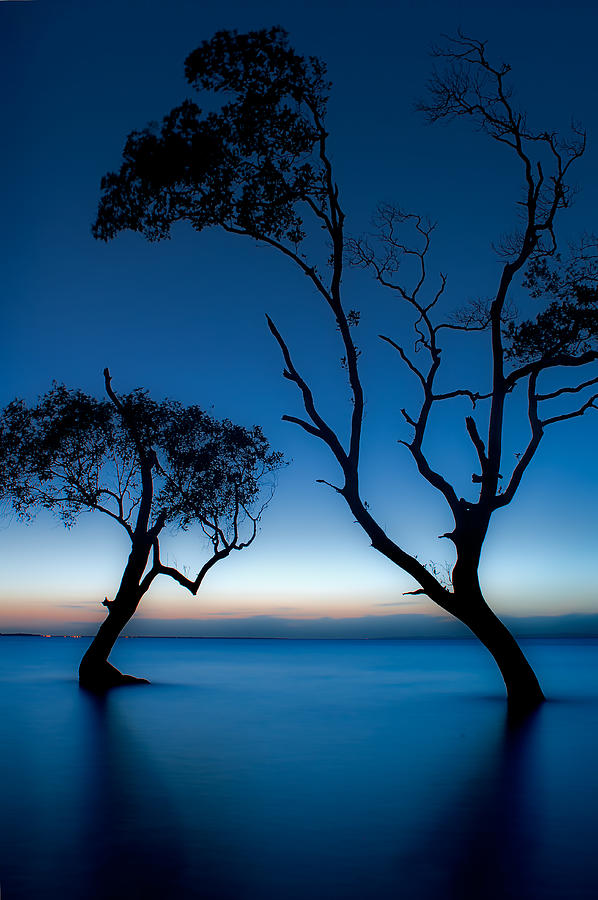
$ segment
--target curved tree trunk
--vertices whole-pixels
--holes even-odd
[[[108,603],[108,614],[82,659],[79,669],[79,682],[81,686],[94,691],[104,691],[114,686],[137,683],[150,683],[145,679],[123,674],[107,660],[117,639],[134,614],[143,595],[140,585],[149,555],[150,546],[146,540],[133,545],[115,600]]]
[[[513,635],[487,604],[480,585],[478,571],[481,553],[490,518],[489,513],[477,510],[468,510],[468,514],[456,523],[456,540],[457,558],[452,572],[453,600],[450,611],[467,626],[488,650],[498,666],[506,687],[509,710],[518,716],[526,714],[539,706],[545,699],[537,678],[531,666]]]
[[[545,698],[537,678],[531,666],[513,635],[489,607],[481,594],[475,603],[463,604],[463,611],[457,616],[473,633],[489,651],[497,664],[505,683],[509,708],[512,712],[524,714],[530,712],[543,702]]]
[[[372,547],[405,571],[409,572],[422,586],[416,593],[427,594],[433,602],[467,626],[489,651],[498,666],[506,686],[509,709],[517,715],[531,711],[545,700],[536,675],[512,634],[487,605],[479,583],[478,572],[479,561],[484,538],[488,526],[489,516],[479,518],[471,525],[468,520],[460,521],[456,530],[461,531],[456,540],[457,558],[452,574],[453,593],[443,588],[434,576],[392,542],[360,501],[355,479],[352,479],[349,489],[345,488],[344,495],[356,519],[371,539]]]

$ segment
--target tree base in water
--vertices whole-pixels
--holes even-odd
[[[98,664],[82,663],[79,672],[79,682],[80,686],[88,690],[99,692],[103,692],[115,687],[134,684],[149,684],[150,682],[146,679],[122,673],[115,667],[106,661]]]
[[[518,695],[514,697],[509,695],[507,699],[507,714],[509,725],[517,725],[522,723],[535,714],[546,701],[545,697],[538,686],[538,691],[533,691],[529,694],[522,696]]]

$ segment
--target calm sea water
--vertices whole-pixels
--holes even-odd
[[[237,900],[454,900],[508,898],[569,900],[598,897],[598,761],[598,643],[594,641],[528,641],[525,647],[551,699],[526,727],[515,732],[507,727],[501,684],[483,650],[473,641],[366,641],[122,640],[112,657],[123,670],[152,678],[152,686],[119,688],[102,701],[78,689],[74,674],[86,640],[0,638],[1,770],[0,878],[3,900],[116,900],[120,898]]]

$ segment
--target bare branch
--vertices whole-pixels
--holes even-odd
[[[306,382],[300,375],[293,364],[288,347],[270,317],[266,316],[269,328],[281,349],[287,369],[286,377],[297,385],[302,394],[305,410],[315,426],[312,431],[309,424],[291,417],[288,421],[294,421],[319,438],[328,445],[343,468],[347,466],[348,458],[336,435],[316,410],[312,393]]]
[[[298,417],[293,416],[285,414],[281,417],[282,421],[286,421],[300,426],[307,432],[313,436],[321,438],[321,434],[319,430],[315,427],[306,421]]]
[[[594,384],[598,383],[598,377],[596,377],[580,384],[574,387],[564,387],[547,394],[536,394],[536,400],[541,401],[550,400],[565,394],[576,393]]]
[[[312,282],[318,291],[330,305],[332,302],[331,294],[317,274],[315,267],[311,265],[297,253],[285,244],[267,235],[260,233],[256,233],[227,224],[221,225],[225,231],[232,234],[248,236],[273,247],[282,253],[294,262]]]
[[[414,428],[417,428],[417,423],[407,412],[405,408],[401,408],[401,413],[409,425],[410,425]],[[409,447],[409,444],[404,444]],[[405,443],[404,441],[400,443]]]
[[[95,504],[93,508],[115,520],[125,529],[131,539],[133,536],[133,530],[127,521],[119,515],[114,514],[112,511],[105,507],[100,504]]]
[[[243,541],[236,544],[229,549],[239,551],[251,545],[255,538],[257,534],[257,525],[259,517],[260,516],[254,517],[249,516],[252,522],[252,529],[249,537]]]
[[[598,394],[593,394],[579,409],[566,413],[550,417],[541,421],[542,427],[545,427],[556,422],[564,421],[573,418],[581,416],[587,411],[592,408],[598,408],[596,402],[598,399]]]
[[[466,389],[458,389],[453,391],[441,394],[432,394],[432,401],[441,401],[463,396],[469,398],[475,410],[478,401],[491,398],[492,394],[491,393],[483,394]]]
[[[407,445],[413,456],[419,472],[429,483],[443,494],[453,512],[456,513],[459,507],[459,501],[456,493],[452,485],[439,473],[432,468],[422,450],[420,442],[416,439],[412,443]]]
[[[338,493],[341,494],[343,493],[343,489],[323,479],[316,479],[316,483],[320,484],[324,484],[328,486]]]
[[[464,306],[454,312],[451,321],[441,323],[435,327],[436,332],[443,329],[466,332],[477,332],[486,330],[491,325],[490,306],[490,302],[482,299],[471,300]]]
[[[477,452],[482,468],[482,474],[484,472],[488,462],[485,445],[480,436],[474,419],[468,415],[465,420],[468,434]]]
[[[139,588],[147,590],[155,577],[161,573],[171,578],[194,595],[196,595],[203,580],[208,572],[216,563],[230,554],[232,548],[228,547],[215,551],[202,567],[194,580],[189,578],[173,566],[164,565],[160,560],[159,545],[158,539],[154,536],[153,545],[153,564],[151,569],[144,578]]]
[[[524,473],[534,456],[543,436],[544,423],[538,417],[536,389],[537,373],[531,373],[528,384],[528,415],[531,431],[531,437],[527,446],[514,469],[507,487],[503,494],[496,497],[493,504],[494,508],[504,507],[511,502],[521,481]]]
[[[558,353],[545,358],[527,363],[507,375],[506,380],[506,390],[510,392],[518,381],[533,373],[537,375],[541,372],[560,367],[581,367],[598,360],[598,351],[589,350],[577,356],[572,354],[562,353]]]
[[[425,389],[426,384],[426,379],[421,371],[414,365],[405,352],[404,349],[389,337],[380,334],[378,337],[393,347],[398,352],[402,359],[419,380]]]

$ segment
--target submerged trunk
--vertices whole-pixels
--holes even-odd
[[[513,635],[486,603],[479,584],[477,569],[479,553],[460,552],[453,571],[454,607],[452,611],[473,633],[489,651],[497,664],[505,683],[509,708],[512,712],[523,713],[533,710],[545,700],[537,678],[531,666]]]
[[[467,516],[458,522],[456,533],[457,560],[452,572],[453,600],[451,612],[470,629],[492,655],[502,675],[506,688],[509,711],[517,715],[525,714],[538,707],[545,699],[537,678],[531,666],[513,635],[487,604],[479,582],[478,569],[483,543],[489,523],[489,514],[480,514],[479,509],[469,511]]]
[[[490,652],[498,666],[506,686],[509,707],[514,711],[524,712],[536,708],[545,698],[533,669],[513,635],[487,605],[484,600],[480,605],[459,617]]]
[[[79,682],[81,686],[96,691],[103,691],[118,685],[137,683],[148,683],[146,679],[123,674],[107,660],[121,632],[133,616],[144,593],[140,585],[150,552],[150,545],[145,541],[133,546],[115,599],[108,604],[108,614],[82,659],[79,669]]]
[[[413,576],[421,585],[420,593],[427,594],[433,602],[465,624],[490,652],[498,666],[505,683],[510,712],[519,715],[531,711],[544,701],[544,696],[534,672],[514,637],[487,605],[479,585],[478,568],[483,543],[490,519],[489,513],[468,509],[456,524],[455,531],[451,535],[457,550],[457,560],[452,572],[453,591],[446,590],[434,576],[391,541],[361,502],[354,478],[343,494],[356,519],[371,539],[373,547],[388,559]]]

